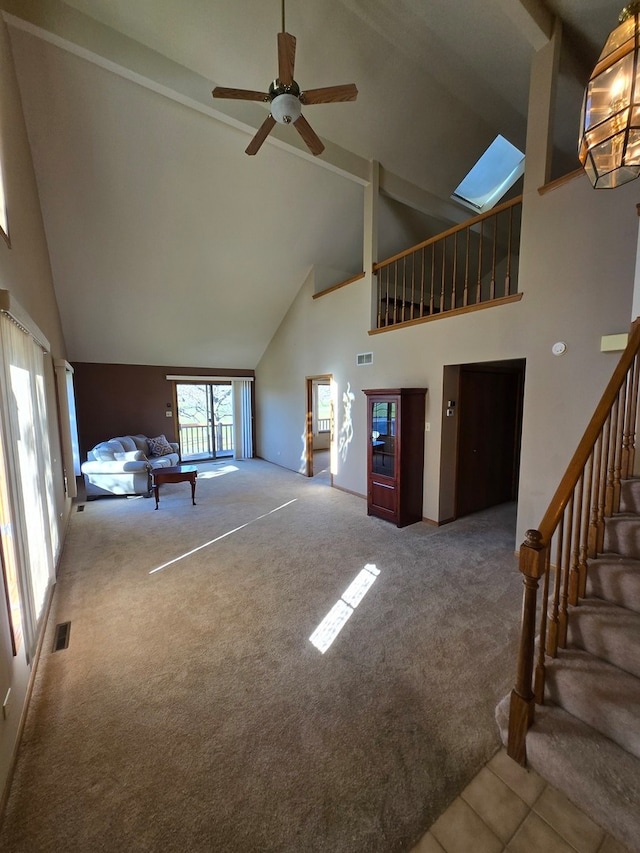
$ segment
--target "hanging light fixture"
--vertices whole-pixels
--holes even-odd
[[[614,188],[640,176],[640,2],[633,2],[623,9],[619,17],[619,24],[610,34],[588,82],[583,103],[578,151],[579,159],[595,188]]]

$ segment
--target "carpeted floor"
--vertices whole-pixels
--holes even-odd
[[[200,464],[195,508],[191,504],[188,484],[162,485],[158,512],[148,499],[97,499],[72,516],[8,807],[0,835],[0,849],[12,853],[56,851],[159,851],[388,853],[408,850],[500,746],[493,710],[513,682],[522,587],[514,555],[515,506],[503,505],[438,529],[420,523],[401,530],[367,515],[365,501],[259,460]],[[307,639],[366,565],[375,565],[379,574],[327,652],[321,654]],[[51,652],[55,624],[71,621],[69,649]]]

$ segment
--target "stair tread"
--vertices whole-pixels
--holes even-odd
[[[623,557],[614,553],[603,553],[599,558],[588,560],[588,565],[586,591],[588,595],[604,599],[636,612],[640,612],[640,560],[630,557]]]
[[[578,649],[561,649],[556,659],[548,659],[546,666],[546,696],[552,702],[597,730],[640,759],[640,679],[600,658]]]
[[[563,792],[574,804],[635,853],[640,853],[640,760],[594,729],[556,705],[536,706],[535,721],[527,736],[527,764],[555,788]],[[507,738],[509,697],[505,697],[496,710],[496,717],[504,744]]]
[[[571,610],[568,633],[569,646],[580,648],[611,663],[617,667],[640,678],[640,613],[599,598],[581,599],[580,606]]]
[[[605,551],[618,553],[624,556],[640,558],[640,514],[631,512],[620,512],[605,520],[603,547]]]
[[[630,478],[621,482],[620,500],[620,504],[623,511],[640,512],[640,478]]]

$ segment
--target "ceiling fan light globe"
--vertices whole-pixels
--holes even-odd
[[[271,103],[271,114],[278,123],[285,124],[293,123],[301,116],[301,103],[297,97],[288,93],[276,96]]]

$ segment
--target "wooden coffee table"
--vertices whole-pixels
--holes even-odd
[[[192,505],[196,506],[195,497],[195,490],[196,486],[197,470],[195,465],[180,465],[156,469],[151,472],[153,479],[153,488],[156,502],[155,509],[158,510],[159,498],[159,486],[164,483],[191,482]]]

